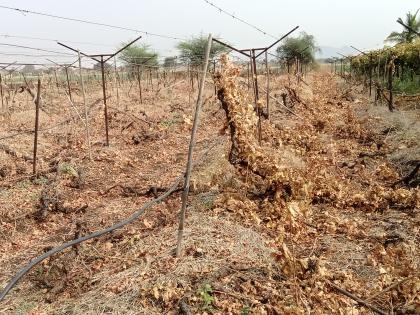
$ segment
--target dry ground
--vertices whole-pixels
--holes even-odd
[[[296,202],[285,203],[284,207],[297,206],[287,216],[282,209],[268,206],[271,202],[267,192],[262,191],[257,178],[244,169],[232,167],[227,160],[230,139],[224,129],[226,119],[210,83],[206,89],[206,99],[199,131],[195,157],[200,159],[194,170],[188,213],[183,258],[174,258],[180,197],[178,192],[161,204],[150,209],[135,223],[106,236],[90,241],[50,258],[30,272],[0,305],[0,314],[181,314],[180,305],[186,306],[195,314],[371,314],[371,310],[356,303],[335,290],[330,283],[334,283],[386,311],[405,314],[417,314],[420,301],[419,191],[396,182],[410,171],[410,161],[418,159],[419,119],[417,111],[399,111],[391,115],[384,107],[374,107],[357,87],[352,88],[331,74],[322,71],[309,74],[298,87],[295,78],[280,77],[273,80],[273,94],[280,95],[288,84],[296,90],[301,101],[292,108],[299,118],[272,101],[271,119],[263,123],[263,148],[274,154],[285,169],[297,169],[313,194]],[[110,147],[103,146],[104,128],[101,102],[91,108],[92,162],[88,157],[83,125],[77,117],[59,127],[40,133],[40,171],[52,168],[56,170],[30,180],[31,163],[0,151],[0,168],[5,171],[0,180],[0,286],[4,287],[17,270],[27,262],[53,246],[112,224],[128,216],[153,196],[150,187],[167,188],[184,170],[191,126],[193,99],[189,100],[187,83],[183,80],[172,87],[144,91],[144,104],[140,104],[135,88],[127,85],[120,90],[120,104],[116,104],[115,92],[110,85]],[[48,128],[75,114],[64,95],[59,96],[51,89],[45,100],[45,112],[41,112],[41,128]],[[33,128],[33,106],[19,95],[10,123],[0,125],[0,138]],[[26,134],[0,141],[21,154],[31,156],[33,134]],[[98,85],[89,95],[89,105],[101,97]],[[41,209],[41,200],[50,202],[45,209]],[[79,111],[83,111],[78,94],[77,103]]]

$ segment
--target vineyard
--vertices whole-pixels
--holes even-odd
[[[116,57],[142,37],[137,38],[110,54],[89,55],[60,42],[77,60],[71,64],[58,64],[33,74],[17,71],[18,62],[3,65],[0,72],[1,111],[0,117],[0,314],[242,314],[420,314],[420,153],[419,140],[420,40],[344,58],[330,65],[294,59],[269,59],[269,50],[295,31],[296,27],[264,48],[239,49],[211,35],[206,40],[205,50],[190,63],[174,61],[167,65],[147,64],[151,57],[118,65]],[[215,44],[228,49],[212,57],[211,49]],[[92,69],[82,65],[87,59],[97,62]]]
[[[368,53],[362,52],[359,55],[350,57],[340,60],[339,70],[335,64],[335,72],[339,72],[342,76],[346,76],[347,79],[352,79],[351,75],[358,81],[363,81],[365,86],[369,87],[370,94],[374,93],[375,102],[384,102],[388,103],[389,108],[392,112],[394,102],[405,106],[417,108],[420,95],[420,39],[410,43],[404,43],[382,49],[369,51]]]

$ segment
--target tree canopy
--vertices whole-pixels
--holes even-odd
[[[206,46],[208,41],[207,37],[202,34],[201,35],[194,37],[189,40],[179,42],[176,47],[180,53],[180,57],[181,61],[186,62],[193,64],[201,64],[204,60],[204,55]],[[213,42],[211,47],[210,54],[211,59],[224,52],[228,52],[228,48],[218,43]]]
[[[394,31],[387,37],[385,41],[399,43],[411,43],[415,39],[417,35],[411,30],[417,31],[415,32],[420,32],[420,17],[418,20],[417,15],[419,11],[418,9],[413,15],[410,11],[406,14],[405,21],[403,21],[401,17],[397,19],[399,22],[404,24],[410,27],[412,30],[408,29],[402,25],[403,29],[400,33],[398,32]]]
[[[137,45],[133,44],[125,49],[120,53],[119,59],[124,62],[128,66],[145,65],[150,66],[154,66],[158,65],[158,54],[151,50],[150,46],[144,44],[142,45]],[[126,44],[123,43],[122,46]]]
[[[102,63],[98,62],[93,65],[93,69],[97,70],[101,70],[101,64]],[[108,63],[104,63],[104,70],[108,71],[109,70],[113,67]]]
[[[21,72],[25,74],[35,73],[36,71],[35,66],[33,65],[26,65],[22,68]]]
[[[292,59],[296,57],[300,59],[302,63],[308,63],[314,61],[315,57],[315,52],[320,51],[320,50],[316,43],[314,36],[308,34],[302,31],[298,37],[287,38],[277,47],[276,51],[279,58]]]

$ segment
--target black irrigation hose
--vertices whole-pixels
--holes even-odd
[[[63,244],[48,251],[42,255],[34,259],[28,264],[19,271],[16,274],[10,281],[0,294],[0,301],[2,301],[8,293],[28,271],[41,262],[47,258],[72,246],[81,243],[90,239],[98,237],[113,231],[131,223],[140,217],[144,212],[146,210],[155,204],[160,202],[171,195],[174,191],[178,189],[178,186],[181,182],[184,176],[182,174],[167,191],[157,198],[150,201],[145,204],[137,211],[128,218],[113,225],[105,229],[97,231],[88,235],[79,238],[68,242]]]

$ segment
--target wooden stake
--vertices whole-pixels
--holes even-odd
[[[353,294],[342,288],[329,281],[327,281],[328,284],[336,290],[342,294],[350,298],[355,301],[360,305],[364,306],[372,310],[378,314],[383,315],[388,315],[388,313],[383,311],[380,309],[370,304],[366,301]]]
[[[181,249],[184,226],[187,201],[189,190],[190,181],[192,166],[192,157],[195,143],[195,139],[197,128],[198,128],[203,96],[206,75],[207,73],[209,58],[212,41],[212,36],[213,35],[209,34],[205,54],[205,58],[204,62],[203,71],[201,78],[195,112],[194,119],[190,141],[188,156],[188,158],[185,175],[184,188],[182,196],[182,205],[180,213],[180,219],[178,231],[178,237],[176,251],[176,256],[179,257],[181,253]]]

